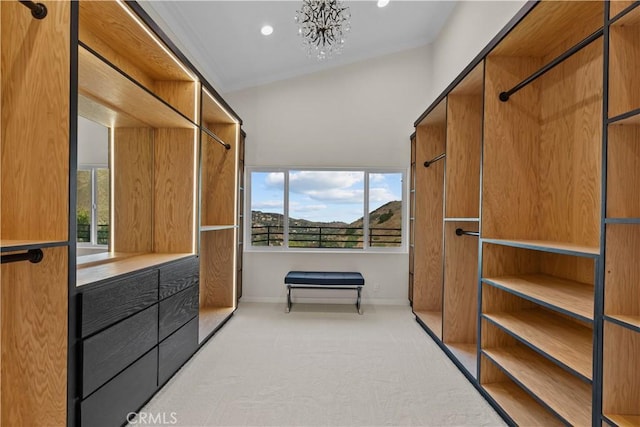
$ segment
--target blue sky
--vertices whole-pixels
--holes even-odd
[[[290,171],[289,217],[321,222],[338,221],[350,223],[363,216],[364,185],[364,171]],[[284,172],[253,172],[251,176],[251,209],[275,213],[284,213]],[[371,211],[390,201],[402,199],[402,173],[370,173],[369,198]]]

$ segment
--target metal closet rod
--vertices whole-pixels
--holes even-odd
[[[578,43],[565,52],[560,55],[511,89],[500,93],[498,98],[503,102],[509,101],[509,97],[532,82],[582,49],[603,35],[604,30],[601,28]]]
[[[425,161],[424,164],[425,167],[429,167],[432,163],[436,162],[446,157],[446,153],[443,153],[428,161]]]
[[[1,264],[23,261],[28,261],[32,263],[39,263],[44,257],[44,252],[40,249],[31,249],[26,252],[17,254],[1,255]]]
[[[213,139],[217,142],[222,145],[228,150],[231,148],[231,145],[223,141],[216,135],[212,132],[206,128],[202,127],[202,130]]]
[[[44,19],[47,15],[47,9],[45,5],[41,3],[36,3],[32,1],[17,0],[22,4],[31,10],[32,16],[37,19]]]
[[[457,228],[455,231],[456,235],[459,236],[466,235],[475,236],[479,237],[479,232],[475,231],[468,231],[464,230],[461,228]]]

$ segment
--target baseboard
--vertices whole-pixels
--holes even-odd
[[[310,303],[333,304],[344,304],[353,305],[355,302],[353,298],[296,298],[292,301],[295,303]],[[391,299],[378,298],[374,299],[363,299],[362,302],[363,306],[370,305],[393,305],[408,306],[410,302],[406,299]],[[260,297],[242,296],[239,302],[258,303],[280,303],[286,306],[286,296],[282,297]]]

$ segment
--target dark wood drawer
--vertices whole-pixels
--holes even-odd
[[[157,373],[158,351],[156,347],[141,358],[81,403],[81,425],[95,427],[111,427],[123,425],[127,422],[127,414],[138,410],[155,392],[157,388]]]
[[[131,275],[121,279],[117,279],[101,285],[97,288],[88,290],[82,294],[82,337],[85,337],[121,320],[157,302],[158,298],[158,270],[154,269],[137,274]]]
[[[83,341],[83,398],[88,395],[121,371],[157,344],[158,340],[158,306],[157,304],[120,322]]]
[[[160,299],[164,299],[194,285],[198,285],[199,281],[199,259],[195,257],[189,259],[183,260],[160,268],[159,279],[159,293]]]
[[[198,314],[199,296],[199,290],[197,286],[192,286],[160,302],[159,323],[159,341],[163,340],[179,328]]]
[[[198,317],[195,317],[185,325],[179,329],[160,344],[159,349],[159,368],[158,379],[159,385],[162,385],[194,354],[198,347]]]

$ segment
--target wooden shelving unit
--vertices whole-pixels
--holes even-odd
[[[0,60],[0,105],[2,126],[0,168],[0,231],[2,256],[20,254],[29,249],[42,250],[43,258],[38,264],[25,261],[2,263],[0,271],[0,350],[0,425],[65,425],[67,417],[68,303],[69,189],[69,137],[70,105],[69,101],[70,83],[68,78],[70,58],[70,2],[47,2],[48,16],[43,20],[34,19],[29,10],[18,2],[0,2],[1,31]]]
[[[201,143],[200,176],[200,283],[199,342],[206,340],[235,309],[237,302],[237,292],[239,248],[239,236],[238,229],[240,208],[239,199],[240,178],[239,173],[239,155],[241,154],[240,125],[215,99],[207,90],[203,89],[201,93],[202,117]]]
[[[425,323],[438,338],[442,339],[443,255],[444,179],[445,159],[433,160],[446,152],[446,117],[447,111],[446,100],[442,100],[416,127],[415,146],[416,167],[415,174],[415,205],[414,216],[415,227],[414,258],[421,261],[414,263],[413,306],[414,313]],[[433,161],[427,168],[424,163]]]
[[[496,401],[498,405],[502,406],[517,425],[528,426],[538,426],[542,427],[553,426],[561,426],[565,425],[538,403],[518,386],[517,386],[505,376],[505,380],[484,384],[484,388],[492,399]]]
[[[409,180],[410,184],[409,215],[409,264],[408,299],[412,307],[413,305],[413,301],[415,274],[415,240],[416,226],[415,222],[416,202],[415,198],[416,196],[416,133],[414,132],[410,138],[411,151],[410,168],[410,175]]]
[[[609,90],[608,109],[609,122],[607,130],[607,156],[605,248],[604,287],[604,311],[602,371],[602,405],[603,421],[619,426],[640,426],[640,355],[640,269],[637,260],[640,255],[640,197],[634,189],[640,184],[640,97],[638,93],[640,82],[635,71],[640,61],[640,7],[630,8],[632,2],[612,2],[610,6],[610,17],[622,16],[609,26],[610,33],[608,86]]]

